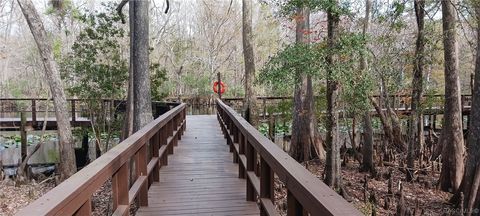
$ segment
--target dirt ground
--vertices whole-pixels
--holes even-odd
[[[366,215],[372,215],[374,204],[370,200],[371,195],[375,194],[376,201],[375,210],[377,215],[395,215],[399,198],[399,182],[402,182],[404,188],[403,192],[407,207],[417,215],[452,215],[456,209],[447,202],[453,194],[447,192],[443,192],[435,188],[439,177],[439,172],[433,171],[428,171],[423,174],[418,174],[418,181],[410,183],[405,182],[405,174],[397,167],[377,167],[378,178],[368,178],[367,202],[364,202],[364,189],[365,175],[369,176],[369,174],[359,172],[359,163],[352,162],[342,167],[342,171],[344,184],[354,206]],[[277,208],[284,216],[286,208],[286,190],[280,181],[277,178],[275,195]],[[308,162],[308,169],[322,180],[324,165],[318,161]],[[392,169],[393,195],[388,195],[388,181],[387,174]],[[389,206],[385,209],[385,199],[389,197],[391,201]]]
[[[18,185],[12,180],[7,179],[0,182],[0,215],[8,216],[13,215],[18,211],[41,196],[47,192],[55,186],[53,179],[48,179],[44,181],[40,182],[33,182],[26,184],[22,185]]]

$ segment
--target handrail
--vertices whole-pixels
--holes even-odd
[[[68,98],[67,97],[67,101],[70,105],[69,111],[71,119],[71,123],[75,124],[82,121],[78,119],[82,117],[77,116],[77,113],[82,113],[82,110],[78,110],[80,109],[82,104],[80,103],[90,100],[101,100],[105,109],[109,109],[113,112],[117,112],[117,105],[125,102],[125,100],[115,99],[102,98],[96,99],[92,98],[88,99]],[[17,101],[30,102],[30,110],[22,110],[31,113],[31,119],[28,119],[27,122],[31,122],[32,126],[38,126],[40,121],[38,120],[37,115],[38,113],[45,112],[44,110],[39,110],[40,106],[39,106],[38,102],[43,102],[51,100],[47,98],[0,98],[0,113],[16,113],[21,111],[19,110],[12,110],[4,111],[2,106],[7,102],[13,101]],[[170,102],[152,101],[152,106],[157,107],[163,104],[170,106],[172,105],[176,106],[181,103]],[[49,112],[54,112],[53,110]]]
[[[217,116],[230,149],[234,154],[234,162],[239,163],[239,178],[247,178],[247,195],[246,199],[254,202],[256,198],[255,194],[259,196],[261,215],[278,215],[272,201],[274,198],[274,174],[284,183],[287,189],[287,215],[303,215],[304,210],[312,215],[329,215],[344,216],[362,215],[359,211],[296,161],[270,140],[264,136],[230,107],[226,105],[223,101],[217,98]],[[260,171],[257,166],[257,161],[260,161]],[[259,154],[260,158],[256,159]]]
[[[186,113],[186,104],[181,104],[157,118],[78,172],[17,213],[17,215],[91,215],[91,200],[92,194],[111,178],[112,182],[112,191],[114,215],[128,215],[130,205],[137,197],[141,206],[148,206],[148,189],[151,184],[159,181],[159,169],[164,165],[168,165],[168,155],[173,153],[173,149],[177,144],[186,127],[185,119]],[[130,160],[134,160],[135,165],[134,182],[129,183],[131,165]]]

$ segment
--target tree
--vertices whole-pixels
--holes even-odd
[[[254,90],[255,70],[254,52],[253,51],[252,41],[253,37],[252,32],[252,1],[248,0],[242,0],[242,35],[243,49],[245,69],[245,94],[244,103],[245,119],[251,124],[255,126],[258,122],[255,91]]]
[[[67,84],[66,90],[73,96],[84,99],[89,98],[83,103],[86,105],[92,131],[96,141],[95,144],[97,151],[105,152],[109,150],[111,137],[117,129],[118,119],[114,118],[114,99],[121,98],[125,95],[125,88],[128,72],[128,63],[126,58],[122,54],[122,50],[126,49],[126,40],[125,31],[122,27],[120,21],[122,17],[115,13],[115,9],[113,3],[103,4],[107,11],[96,11],[85,13],[79,13],[76,18],[83,24],[82,29],[72,46],[71,52],[62,59],[61,69],[62,77]],[[106,138],[102,140],[102,134],[106,134]],[[108,104],[105,99],[111,99]],[[96,158],[90,158],[92,162]],[[104,145],[101,144],[103,140]]]
[[[449,1],[442,1],[443,42],[444,46],[444,62],[445,84],[445,89],[444,122],[440,140],[443,144],[442,159],[443,160],[440,178],[440,188],[445,191],[456,192],[460,185],[464,170],[464,143],[462,125],[462,112],[460,96],[461,92],[459,74],[458,53],[458,49],[456,31],[456,20],[457,14],[454,4],[457,2],[454,0]]]
[[[130,65],[132,72],[130,79],[133,79],[133,132],[136,132],[152,120],[151,93],[150,85],[149,60],[149,19],[148,15],[149,7],[148,9],[149,1],[129,1],[130,18],[131,56]]]
[[[416,17],[417,29],[418,27],[417,33],[416,46],[414,62],[412,85],[412,90],[411,113],[409,121],[408,139],[407,158],[407,181],[412,181],[414,177],[413,172],[414,174],[415,148],[422,149],[423,144],[423,118],[422,111],[420,107],[423,94],[423,75],[425,48],[424,17],[425,18],[425,0],[415,0],[414,5]]]
[[[471,109],[469,130],[467,144],[467,156],[464,175],[459,189],[451,201],[458,204],[462,193],[464,197],[464,206],[459,207],[465,209],[466,215],[471,215],[474,208],[480,208],[480,198],[478,193],[480,186],[480,100],[480,26],[480,2],[474,0],[473,4],[474,5],[477,24],[476,28],[477,34],[477,41],[475,65],[474,84],[472,91],[472,105]]]
[[[370,113],[370,110],[366,110],[363,115],[364,140],[362,152],[363,156],[361,171],[368,172],[375,174],[375,169],[373,159],[374,144],[373,139],[373,131]],[[365,15],[362,32],[364,39],[368,30],[371,6],[371,0],[365,0]],[[364,73],[368,73],[368,63],[364,53],[360,57],[360,68]]]
[[[60,156],[59,171],[61,180],[68,178],[76,172],[74,149],[73,148],[74,142],[71,129],[69,115],[67,109],[67,102],[57,63],[55,61],[51,43],[48,37],[40,17],[31,0],[17,0],[29,26],[38,48],[44,67],[44,72],[48,82],[53,99],[57,124],[59,138]]]
[[[300,162],[307,161],[319,157],[320,159],[324,159],[324,151],[320,140],[320,136],[317,127],[317,122],[314,110],[314,101],[311,74],[305,73],[303,68],[297,66],[295,70],[295,79],[294,102],[291,142],[289,152],[290,156]],[[296,10],[295,18],[296,22],[296,46],[309,46],[310,40],[308,33],[309,29],[309,16],[310,12],[308,8],[303,5]]]
[[[339,138],[339,130],[338,123],[339,119],[338,108],[339,88],[340,88],[338,80],[335,78],[333,69],[336,62],[337,57],[334,52],[330,52],[327,57],[327,64],[330,68],[327,68],[327,102],[326,125],[327,134],[326,135],[327,157],[325,169],[325,183],[335,189],[341,189],[342,185],[341,171],[340,150],[341,142]],[[333,50],[339,38],[339,8],[337,0],[329,0],[330,5],[327,9],[328,28],[328,35],[327,42],[329,49]]]

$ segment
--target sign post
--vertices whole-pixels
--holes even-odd
[[[221,83],[221,79],[220,72],[217,73],[217,78],[218,86],[217,84],[218,90],[218,96],[220,100],[221,98],[221,93],[222,95],[221,88],[222,88],[220,84]]]

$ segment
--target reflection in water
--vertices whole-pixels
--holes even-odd
[[[214,104],[197,104],[191,105],[193,104],[188,104],[187,107],[187,115],[216,115],[216,111],[215,106]]]
[[[201,104],[189,104],[188,102],[187,107],[187,115],[216,115],[216,109],[215,104],[207,104],[209,103]],[[241,105],[237,104],[232,104],[232,106],[231,106],[236,112],[241,113],[242,109]]]

